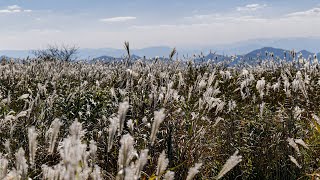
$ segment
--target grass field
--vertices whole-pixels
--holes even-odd
[[[95,63],[30,60],[22,63],[7,62],[0,65],[0,179],[11,179],[167,179],[320,179],[320,67],[315,56],[311,61],[297,58],[292,62],[267,60],[256,66],[240,66],[230,67],[222,63],[218,64],[211,62],[195,63],[189,59],[182,61],[160,61],[148,62],[138,61],[131,63],[120,62],[108,63]]]

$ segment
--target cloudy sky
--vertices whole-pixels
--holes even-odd
[[[244,40],[262,38],[311,37],[320,37],[320,0],[268,0],[264,1],[254,0],[137,0],[39,0],[0,0],[0,49],[31,49],[43,47],[50,43],[62,44],[74,44],[83,48],[103,48],[108,47],[121,48],[125,40],[129,41],[134,48],[164,45],[182,47],[198,47],[211,45],[231,43]]]

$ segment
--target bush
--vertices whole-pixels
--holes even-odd
[[[78,48],[74,46],[66,46],[64,45],[60,47],[56,45],[47,45],[49,46],[45,49],[40,50],[36,50],[32,52],[36,59],[47,61],[63,61],[67,62],[74,61],[77,59],[76,55],[78,51]]]

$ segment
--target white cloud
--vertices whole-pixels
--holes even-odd
[[[11,10],[22,9],[20,6],[16,5],[10,5],[12,6],[8,6],[7,9]]]
[[[320,8],[316,7],[318,8],[315,8],[305,11],[296,12],[288,14],[287,16],[292,17],[297,17],[312,16],[320,16]]]
[[[206,23],[210,24],[215,23],[228,23],[232,22],[251,21],[265,21],[265,18],[262,18],[258,16],[250,16],[246,15],[246,16],[239,14],[206,14],[204,15],[196,15],[189,17],[185,17],[184,19],[190,24],[200,24]]]
[[[5,9],[1,10],[0,9],[0,13],[13,13],[9,10]]]
[[[220,17],[222,15],[216,14],[195,14],[195,15],[188,17],[184,17],[185,20],[201,20],[212,19],[216,19]]]
[[[265,8],[266,7],[268,6],[265,4],[248,4],[248,5],[241,7],[237,7],[237,11],[254,11]]]
[[[64,32],[58,29],[32,29],[28,31],[33,32],[44,34],[57,33],[59,33]]]
[[[32,10],[28,9],[22,9],[20,6],[16,5],[10,5],[12,6],[7,6],[7,8],[5,9],[0,9],[0,13],[7,13],[5,14],[14,13],[18,13],[25,12],[29,13],[27,12],[32,12]]]
[[[123,22],[137,19],[136,17],[130,16],[124,16],[122,17],[114,17],[110,18],[100,19],[100,21],[105,22],[110,22],[108,23],[117,22]]]

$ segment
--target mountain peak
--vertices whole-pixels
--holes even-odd
[[[302,50],[297,53],[300,54],[301,53],[303,57],[306,57],[313,56],[315,53],[310,52],[306,50]]]

